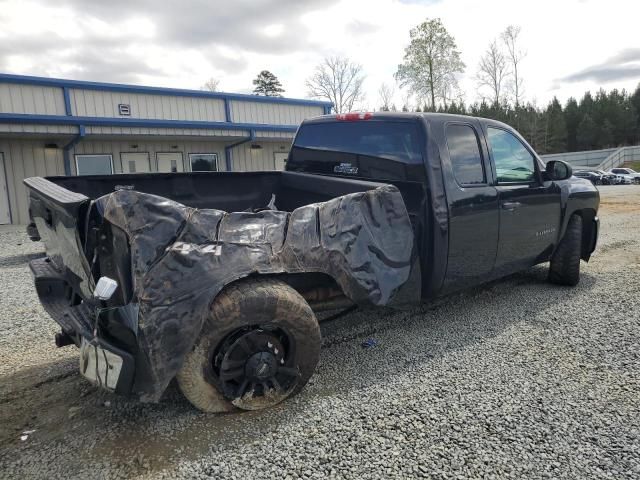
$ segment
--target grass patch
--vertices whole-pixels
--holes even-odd
[[[636,171],[636,172],[640,172],[640,161],[633,161],[631,162],[625,162],[624,165],[625,168],[630,168]]]

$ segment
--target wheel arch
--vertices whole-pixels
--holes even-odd
[[[564,237],[570,218],[574,215],[579,215],[582,219],[582,231],[581,254],[581,258],[586,261],[588,261],[595,247],[595,243],[597,239],[598,231],[596,217],[597,219],[597,212],[594,208],[588,207],[583,208],[576,208],[567,212],[563,220],[562,231],[560,238]]]

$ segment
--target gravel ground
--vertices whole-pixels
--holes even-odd
[[[220,416],[202,414],[191,408],[172,385],[160,405],[145,405],[96,390],[77,374],[77,351],[72,348],[56,349],[52,341],[56,328],[37,302],[26,263],[44,248],[27,240],[23,228],[3,227],[0,232],[0,478],[325,478],[640,478],[640,186],[601,187],[601,242],[590,264],[583,264],[582,282],[575,289],[547,285],[545,265],[407,312],[378,311],[354,314],[323,326],[324,343],[319,370],[302,394],[270,410]],[[373,337],[377,346],[363,350],[361,342]]]

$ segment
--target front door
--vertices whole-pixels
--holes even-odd
[[[560,207],[560,187],[552,181],[542,181],[541,165],[523,141],[511,132],[498,127],[487,126],[487,139],[496,177],[500,211],[500,237],[494,272],[499,276],[525,268],[548,259],[559,234],[561,212]]]
[[[168,153],[157,153],[157,171],[160,172],[171,173],[184,172],[184,167],[183,162],[182,153],[178,152],[172,152]]]
[[[285,170],[287,158],[288,158],[288,153],[279,152],[275,152],[277,153],[274,153],[274,162],[275,170]]]
[[[149,153],[136,152],[134,153],[121,153],[122,169],[123,173],[147,173],[151,171],[150,166]]]
[[[11,223],[8,190],[7,180],[3,154],[0,152],[0,224],[7,224]]]

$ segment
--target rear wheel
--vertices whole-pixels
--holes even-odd
[[[224,412],[238,408],[246,410],[255,410],[270,407],[299,392],[311,377],[319,359],[321,337],[318,323],[310,307],[298,292],[282,281],[271,279],[244,280],[227,288],[214,301],[203,327],[202,333],[177,376],[179,387],[188,400],[199,409],[208,412]]]
[[[578,284],[580,276],[580,266],[582,239],[582,218],[575,213],[569,220],[566,232],[554,254],[551,260],[550,265],[548,278],[550,282],[560,285],[574,286]]]

